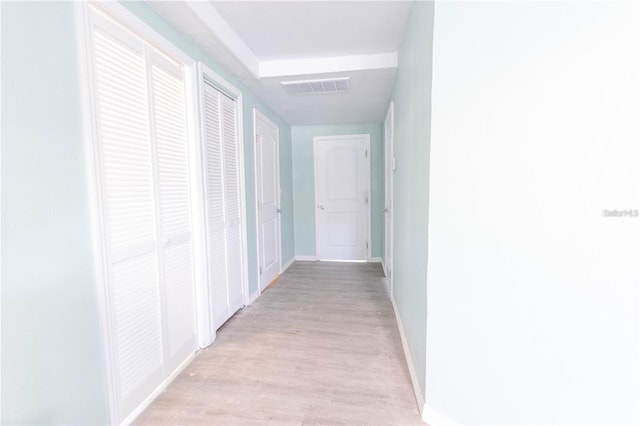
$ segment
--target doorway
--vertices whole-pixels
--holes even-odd
[[[366,261],[370,258],[370,134],[349,135],[314,137],[314,157],[316,220],[316,255],[319,260]]]
[[[259,287],[262,292],[281,272],[281,227],[279,149],[279,130],[277,126],[254,108],[256,192],[258,237]]]

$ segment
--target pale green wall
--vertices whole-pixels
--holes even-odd
[[[384,134],[382,124],[354,124],[348,125],[314,126],[293,126],[292,131],[292,147],[294,218],[295,254],[299,256],[316,256],[315,221],[313,141],[313,136],[345,135],[354,134],[371,134],[371,233],[372,237],[371,246],[372,257],[382,257],[384,248]]]
[[[280,126],[280,169],[281,179],[280,184],[281,188],[282,226],[281,232],[282,240],[282,261],[283,265],[295,256],[294,227],[294,204],[293,181],[292,135],[292,130],[291,126]]]
[[[106,413],[95,283],[94,279],[87,179],[85,166],[73,7],[72,3],[2,2],[2,9],[2,261],[2,402],[2,424],[92,424],[106,422]]]
[[[423,396],[425,391],[426,335],[426,292],[427,280],[429,191],[432,53],[434,2],[415,2],[408,23],[404,39],[399,54],[399,63],[395,86],[391,97],[395,110],[394,154],[397,160],[397,169],[394,173],[394,283],[393,294],[398,308],[419,383]]]
[[[218,64],[210,59],[192,40],[178,31],[142,1],[129,1],[121,3],[166,38],[193,58],[205,64],[242,91],[244,112],[244,145],[248,248],[249,288],[251,294],[258,289],[257,244],[255,186],[253,128],[253,107],[257,109],[280,127],[280,156],[282,199],[282,258],[283,264],[289,261],[294,255],[294,238],[292,185],[291,142],[291,126],[267,107],[239,81]]]

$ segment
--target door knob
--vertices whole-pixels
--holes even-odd
[[[384,213],[388,213],[388,208],[384,208],[383,211]]]
[[[276,213],[281,213],[282,210],[279,208],[277,208]]]
[[[326,209],[325,208],[324,205],[319,205],[318,208],[322,210]]]

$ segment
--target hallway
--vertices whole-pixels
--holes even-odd
[[[422,424],[413,392],[391,303],[387,294],[380,264],[307,262],[296,262],[251,305],[238,313],[219,330],[215,342],[200,352],[194,360],[137,420],[135,424],[376,424],[393,425]]]

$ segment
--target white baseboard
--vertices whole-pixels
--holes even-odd
[[[296,258],[294,255],[288,262],[282,266],[282,273],[283,273],[295,262]]]
[[[368,260],[368,263],[379,263],[383,264],[383,268],[384,266],[383,261],[381,257],[373,257]]]
[[[316,261],[318,260],[317,256],[304,256],[296,255],[295,258],[296,261]]]
[[[445,415],[430,407],[425,403],[422,410],[422,420],[430,426],[454,426],[457,424]]]
[[[422,420],[426,422],[424,415],[425,404],[424,397],[421,390],[410,352],[408,346],[404,329],[397,307],[396,302],[392,296],[391,300],[399,331],[406,360],[412,384],[417,404],[422,416]],[[432,426],[431,423],[428,424]]]
[[[193,360],[199,351],[194,351],[191,355],[184,360],[151,394],[137,407],[122,421],[121,425],[131,425],[136,419],[168,386]]]
[[[251,305],[256,300],[260,297],[261,293],[259,289],[254,292],[255,293],[250,294],[246,305],[247,306]]]

